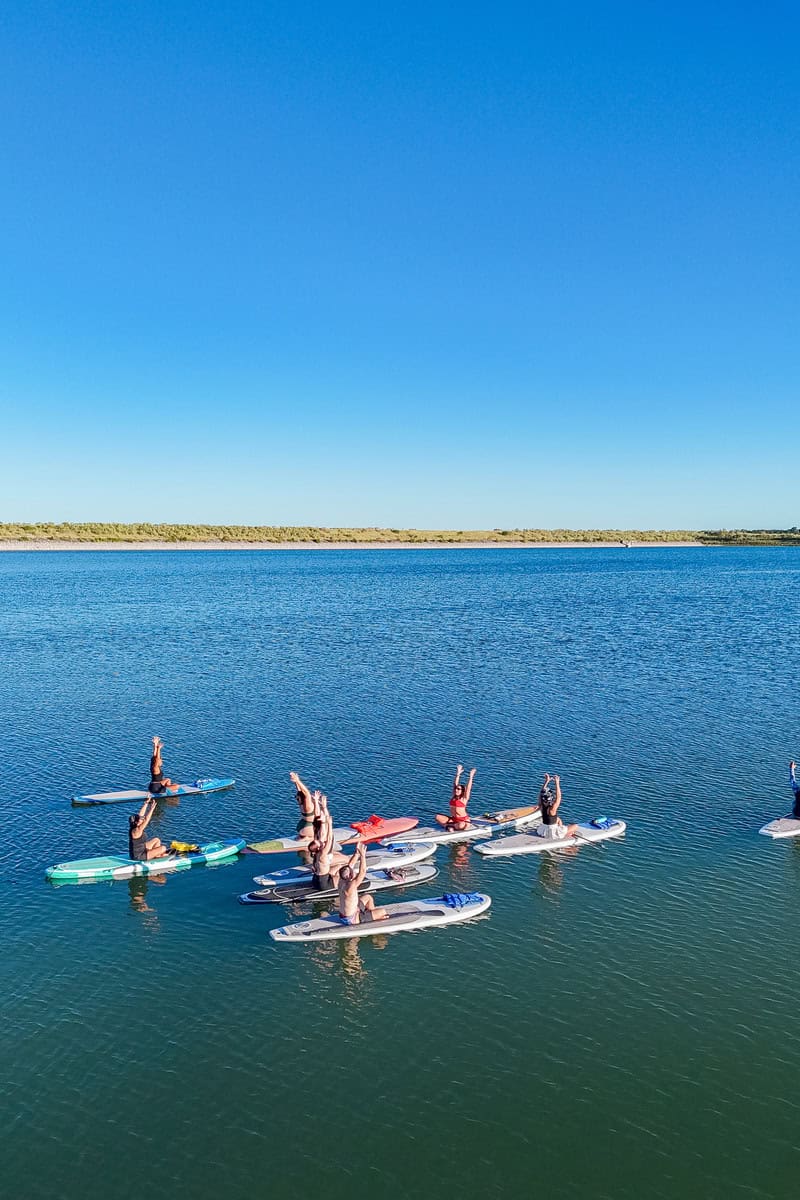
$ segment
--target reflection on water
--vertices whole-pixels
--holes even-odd
[[[132,911],[145,917],[145,926],[154,931],[159,929],[158,913],[154,907],[148,903],[148,892],[151,887],[163,887],[167,884],[168,874],[161,875],[140,876],[127,879],[130,907]]]

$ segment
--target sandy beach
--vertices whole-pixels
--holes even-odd
[[[261,542],[209,541],[187,542],[86,542],[35,540],[0,540],[0,551],[193,551],[226,550],[276,551],[287,550],[364,550],[473,549],[589,549],[620,548],[624,545],[631,548],[700,547],[704,543],[687,541],[675,542],[642,541],[580,542],[347,542],[287,542],[279,543]]]

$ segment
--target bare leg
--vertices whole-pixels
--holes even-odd
[[[147,860],[155,859],[167,856],[169,852],[164,846],[160,839],[156,838],[147,841],[145,847]]]
[[[359,919],[367,922],[372,921],[379,921],[386,918],[387,914],[385,909],[376,907],[373,897],[368,894],[360,898],[359,909]]]
[[[435,821],[440,825],[446,827],[449,823],[450,818],[441,814],[435,814]]]

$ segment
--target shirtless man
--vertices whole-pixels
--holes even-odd
[[[436,814],[435,819],[437,823],[449,829],[460,831],[468,829],[470,825],[467,809],[476,772],[476,768],[471,769],[465,786],[460,781],[464,767],[458,763],[456,771],[451,799],[449,815]]]
[[[551,776],[548,772],[544,777],[544,782],[538,797],[538,806],[542,814],[542,823],[535,831],[535,835],[556,840],[572,836],[577,832],[578,824],[565,825],[558,814],[562,799],[560,780],[558,775]],[[555,792],[551,785],[555,784]]]
[[[169,852],[158,837],[147,839],[144,832],[154,813],[157,802],[153,797],[147,799],[137,813],[129,817],[129,857],[136,861],[147,861],[167,856]]]
[[[314,839],[309,846],[313,876],[313,886],[320,891],[329,890],[337,886],[341,868],[349,861],[346,855],[334,849],[334,836],[333,821],[327,805],[327,797],[316,791],[313,798],[318,816],[314,823]]]
[[[366,845],[362,842],[358,846],[347,864],[341,868],[339,879],[338,919],[341,924],[348,925],[370,922],[377,922],[387,917],[387,911],[382,908],[376,908],[373,897],[369,894],[359,895],[359,887],[363,882],[367,872],[366,857]]]
[[[170,778],[164,778],[162,762],[163,741],[157,735],[152,738],[153,752],[150,762],[150,782],[148,786],[148,792],[153,796],[173,794],[177,786]]]

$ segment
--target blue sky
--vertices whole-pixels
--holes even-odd
[[[798,273],[798,19],[791,5],[603,3],[543,4],[201,3],[7,1],[0,16],[3,187],[0,191],[0,518],[143,520],[438,527],[750,527],[800,525],[797,491]]]

